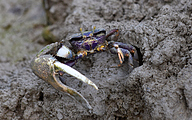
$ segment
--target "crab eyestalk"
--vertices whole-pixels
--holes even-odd
[[[85,38],[87,37],[83,34],[83,32],[82,27],[81,29],[80,27],[80,31],[84,39]]]

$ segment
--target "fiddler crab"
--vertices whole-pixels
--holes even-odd
[[[92,108],[87,100],[78,92],[74,89],[66,85],[63,76],[64,72],[65,73],[69,74],[86,83],[92,86],[98,91],[98,87],[89,79],[76,70],[71,67],[77,62],[78,58],[79,59],[92,54],[99,52],[108,50],[113,54],[117,54],[120,62],[119,66],[120,65],[124,62],[124,57],[127,57],[128,59],[129,66],[133,67],[133,59],[138,60],[138,55],[137,51],[135,47],[129,44],[125,44],[120,42],[110,41],[107,40],[108,37],[114,34],[115,34],[116,39],[119,35],[119,29],[115,29],[111,30],[107,35],[105,30],[103,29],[96,29],[96,27],[94,27],[92,31],[89,31],[83,32],[81,27],[80,29],[81,33],[73,35],[73,36],[69,41],[72,47],[71,49],[70,49],[64,45],[64,40],[50,44],[41,49],[34,59],[33,59],[31,63],[31,67],[34,73],[39,77],[50,84],[56,89],[59,91],[66,92],[70,94],[72,96],[84,106],[85,108],[92,109]]]

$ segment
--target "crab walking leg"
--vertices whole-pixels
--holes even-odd
[[[106,38],[107,38],[115,33],[117,33],[115,36],[115,40],[117,40],[120,33],[118,29],[114,29],[110,31],[106,36]]]
[[[76,70],[69,66],[59,62],[60,61],[55,61],[54,64],[54,66],[58,69],[67,73],[73,76],[86,83],[92,86],[97,90],[98,90],[98,87],[90,80],[86,77]]]

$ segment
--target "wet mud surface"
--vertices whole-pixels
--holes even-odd
[[[99,0],[91,1],[87,0],[65,1],[61,2],[56,0],[43,7],[42,2],[37,0],[30,0],[26,1],[22,0],[8,1],[2,0],[0,3],[0,55],[0,119],[32,119],[84,119],[88,120],[97,119],[109,119],[114,120],[131,119],[148,120],[146,119],[187,120],[192,119],[192,44],[192,2],[189,0],[162,0],[156,1],[151,0],[147,1],[143,0],[127,0],[117,1]],[[78,102],[66,94],[57,91],[50,85],[33,74],[30,66],[30,62],[39,50],[49,43],[63,39],[66,41],[66,45],[70,46],[68,41],[71,35],[78,33],[81,26],[85,30],[91,30],[93,25],[99,28],[104,28],[108,31],[117,28],[121,31],[118,41],[121,42],[131,44],[139,48],[143,57],[143,64],[132,71],[129,70],[127,61],[121,68],[115,68],[111,67],[119,64],[118,57],[107,52],[98,53],[78,61],[74,68],[89,78],[99,87],[98,91],[91,87],[66,74],[66,84],[80,92],[89,102],[93,109],[92,111],[88,111]],[[45,12],[43,8],[48,9]]]

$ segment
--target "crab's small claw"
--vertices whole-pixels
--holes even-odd
[[[128,50],[121,48],[115,49],[117,48],[112,47],[114,48],[110,48],[110,52],[114,54],[118,54],[121,65],[123,62],[125,60],[121,58],[123,56],[124,59],[124,55],[126,57],[128,57],[128,62],[130,67],[131,66],[132,69],[133,67],[133,59],[131,54]]]
[[[119,47],[119,46],[115,44],[114,47],[115,48],[119,58],[120,64],[122,64],[124,60],[124,57],[123,53]]]
[[[98,88],[93,82],[83,75],[74,69],[70,67],[69,66],[59,62],[59,61],[50,55],[42,55],[44,56],[40,56],[33,59],[31,63],[31,67],[33,71],[36,75],[44,80],[50,84],[55,88],[60,91],[69,93],[72,97],[73,97],[85,107],[89,109],[92,109],[88,101],[78,92],[74,89],[70,87],[63,84],[59,77],[61,76],[57,73],[60,73],[57,71],[62,71],[67,73],[75,77],[88,84],[92,86],[96,89],[98,90]]]

